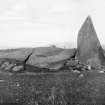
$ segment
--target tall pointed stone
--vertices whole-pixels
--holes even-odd
[[[88,64],[94,67],[102,65],[105,66],[105,58],[103,52],[103,50],[99,41],[93,25],[92,21],[90,16],[89,15],[83,24],[80,30],[78,35],[77,46],[77,57],[82,63],[87,64]]]

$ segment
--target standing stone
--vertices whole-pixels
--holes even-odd
[[[104,67],[105,63],[105,58],[103,52],[103,50],[100,43],[94,28],[92,21],[90,16],[89,15],[83,24],[80,30],[78,35],[77,46],[77,57],[82,63],[91,65],[91,66],[95,67],[101,66],[103,65]]]

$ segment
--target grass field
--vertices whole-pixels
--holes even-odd
[[[0,73],[0,105],[6,104],[9,105],[52,105],[105,105],[105,74],[103,74],[96,72],[92,72],[78,73],[68,72],[46,73],[23,73],[19,74],[5,73]]]

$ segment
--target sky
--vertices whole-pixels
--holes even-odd
[[[105,24],[105,0],[0,0],[0,48],[4,48],[23,47],[37,47],[41,46],[50,45],[61,43],[68,45],[69,42],[71,47],[72,46],[76,47],[77,43],[76,44],[77,40],[78,31],[88,15],[92,16],[91,17],[101,44],[105,44],[105,28],[104,30]]]

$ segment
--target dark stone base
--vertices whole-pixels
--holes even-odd
[[[97,72],[87,72],[79,74],[80,73],[63,72],[60,72],[56,73],[42,73],[37,74],[33,73],[13,74],[5,73],[0,73],[0,105],[105,105],[105,73],[101,74]]]

